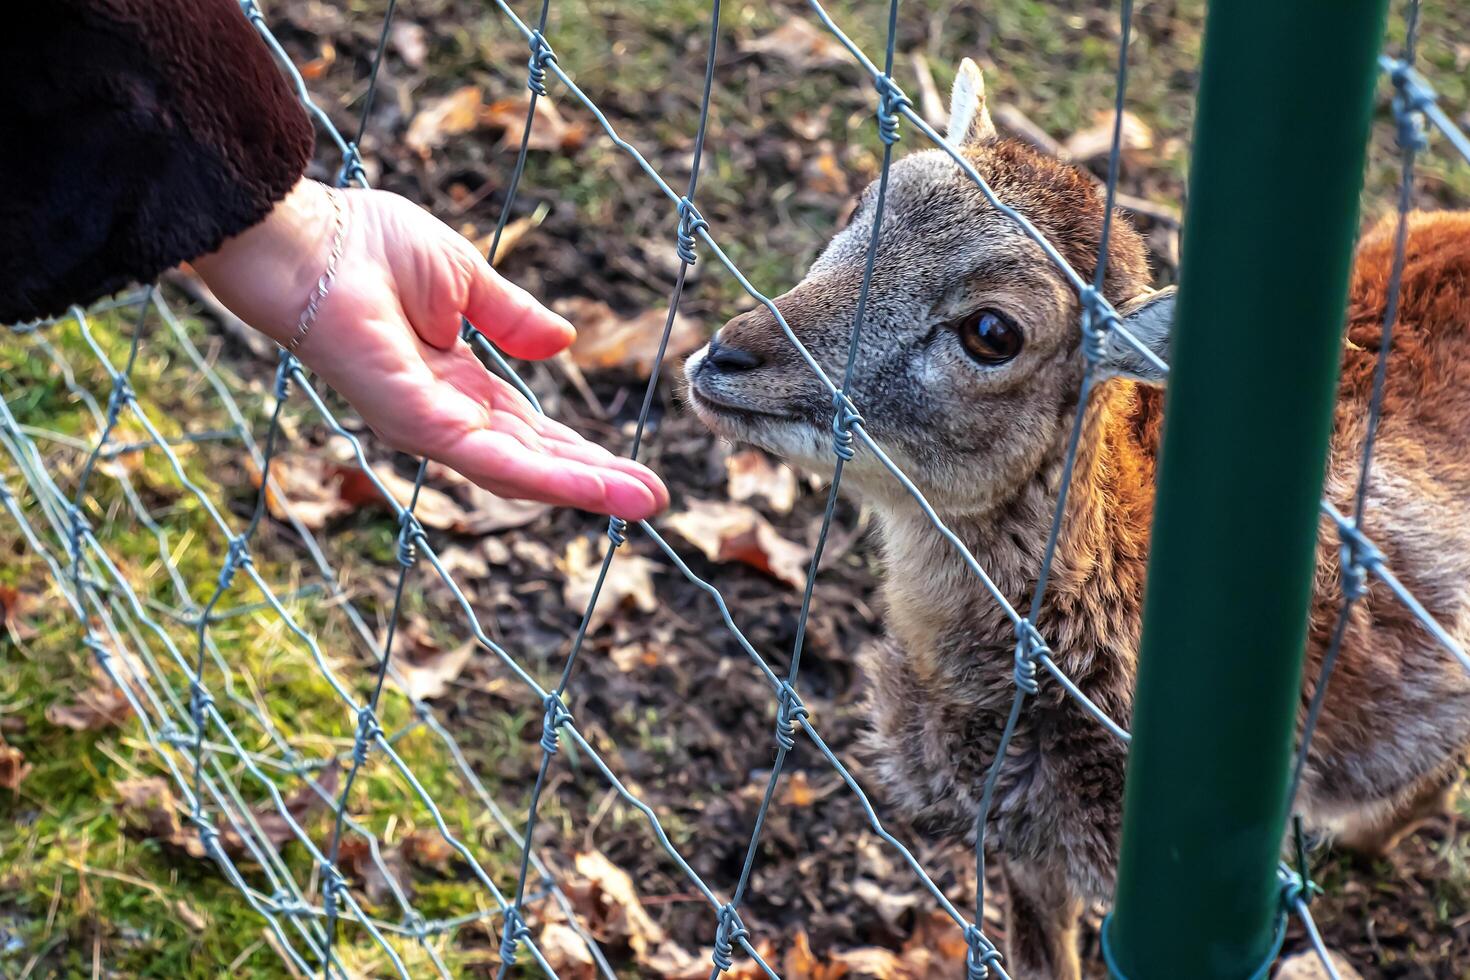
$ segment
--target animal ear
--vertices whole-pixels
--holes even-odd
[[[949,142],[960,147],[981,143],[996,137],[996,131],[987,108],[982,74],[976,63],[971,58],[965,58],[961,63],[952,89],[949,120],[946,137]]]
[[[1137,297],[1121,305],[1118,310],[1124,328],[1161,361],[1167,364],[1175,312],[1176,287],[1169,287]],[[1155,385],[1163,385],[1167,373],[1115,331],[1108,339],[1108,349],[1102,367],[1108,375],[1128,378]]]

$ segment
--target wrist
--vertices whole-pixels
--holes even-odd
[[[223,304],[242,319],[278,343],[288,344],[300,325],[303,312],[316,295],[319,282],[331,260],[338,224],[337,206],[331,198],[335,192],[317,181],[302,178],[260,223],[227,240],[219,249],[190,263]]]

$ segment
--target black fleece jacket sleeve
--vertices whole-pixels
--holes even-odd
[[[0,25],[0,324],[54,315],[74,303],[84,304],[134,282],[150,281],[167,268],[209,251],[262,219],[299,179],[310,157],[313,135],[309,119],[235,0],[48,0],[16,4]]]

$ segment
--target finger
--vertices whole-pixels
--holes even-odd
[[[503,495],[574,507],[631,520],[642,520],[654,515],[660,508],[659,499],[644,482],[614,467],[590,465],[574,460],[533,451],[508,434],[479,429],[467,434],[441,456],[440,460],[485,487]]]
[[[543,359],[567,347],[575,339],[576,331],[565,319],[543,306],[524,290],[504,279],[476,254],[478,260],[474,263],[469,293],[463,313],[479,330],[511,356],[529,359]]]
[[[669,493],[661,479],[646,466],[633,460],[614,455],[600,446],[579,439],[574,441],[544,441],[542,445],[545,452],[556,457],[571,460],[595,467],[613,470],[637,480],[645,486],[654,497],[660,511],[669,504]]]

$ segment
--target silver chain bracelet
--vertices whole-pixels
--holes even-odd
[[[346,210],[341,198],[341,193],[337,189],[326,188],[335,210],[335,228],[332,246],[325,269],[317,281],[312,294],[301,315],[297,328],[287,342],[282,345],[288,353],[294,353],[305,338],[316,320],[321,305],[333,284],[337,265],[344,247],[347,221]]]

